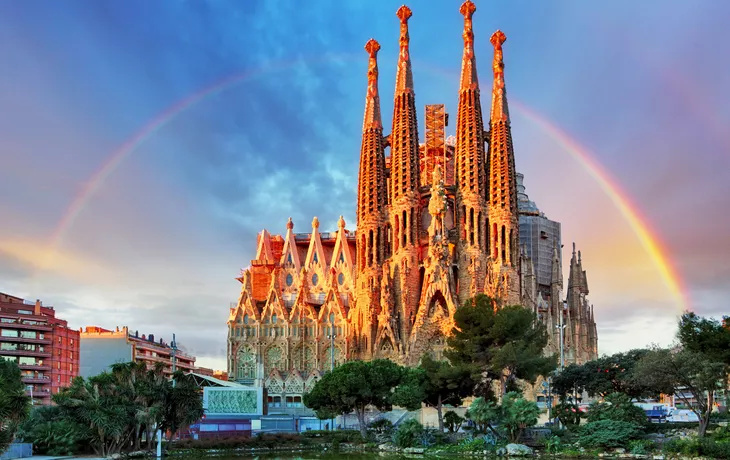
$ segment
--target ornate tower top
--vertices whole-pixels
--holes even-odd
[[[375,39],[371,39],[365,44],[365,49],[369,54],[368,77],[368,87],[366,97],[365,111],[363,127],[363,131],[373,128],[376,129],[381,129],[382,125],[378,85],[378,77],[377,54],[380,49],[380,45]]]
[[[314,229],[318,229],[319,227],[319,222],[318,217],[315,216],[312,221],[312,228]]]
[[[289,231],[290,230],[294,228],[294,224],[292,219],[290,216],[286,225],[286,227]]]
[[[409,91],[413,91],[413,79],[412,70],[409,52],[409,43],[410,39],[408,29],[408,21],[412,14],[411,9],[404,4],[397,11],[397,16],[400,20],[400,36],[399,40],[400,50],[397,68],[396,81],[396,86],[395,90],[396,94]]]
[[[343,229],[345,228],[346,223],[343,217],[344,216],[340,216],[338,222],[338,228]]]
[[[502,46],[506,40],[506,36],[501,30],[497,30],[491,37],[490,41],[494,47],[493,70],[494,75],[493,92],[493,98],[491,112],[491,117],[492,123],[499,121],[503,121],[509,123],[509,114],[506,95],[504,76],[504,66]]]
[[[476,6],[471,0],[467,0],[461,5],[460,12],[464,17],[464,29],[463,33],[464,47],[460,85],[460,90],[475,89],[479,88],[474,50],[474,37],[472,19],[473,14],[476,10]]]

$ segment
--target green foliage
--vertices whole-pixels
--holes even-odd
[[[12,441],[19,426],[28,416],[31,405],[30,397],[25,395],[25,386],[22,382],[20,368],[14,363],[0,358],[0,453],[4,452]]]
[[[543,444],[546,452],[551,454],[555,454],[561,451],[562,447],[562,441],[560,437],[555,435],[551,435],[551,436],[544,439]]]
[[[644,426],[648,424],[648,419],[645,412],[639,407],[633,404],[627,395],[620,393],[613,393],[605,397],[604,402],[594,402],[589,408],[587,417],[589,422],[593,422],[603,420],[608,420],[629,422],[639,426]]]
[[[707,438],[696,438],[678,439],[674,438],[664,443],[663,450],[665,454],[671,454],[680,456],[680,458],[701,456],[704,457],[720,459],[730,459],[730,442],[720,442]]]
[[[583,393],[584,389],[590,396],[605,396],[611,393],[624,393],[633,398],[649,397],[658,395],[657,390],[636,377],[634,370],[639,361],[649,352],[644,349],[636,349],[599,358],[581,365],[571,364],[553,378],[553,391],[564,399],[568,395]]]
[[[458,432],[465,419],[453,411],[447,411],[443,417],[445,426],[449,432],[453,433]]]
[[[388,419],[379,419],[372,422],[368,427],[371,430],[378,434],[382,434],[389,433],[393,428],[393,424]]]
[[[510,442],[518,442],[524,430],[537,424],[540,410],[536,403],[523,398],[519,393],[511,392],[505,396],[500,407],[500,425],[507,432]]]
[[[474,384],[472,378],[473,366],[461,364],[453,365],[446,361],[436,361],[428,355],[424,355],[418,368],[408,371],[404,380],[395,393],[394,398],[394,403],[404,407],[418,407],[422,401],[428,406],[436,408],[439,422],[439,430],[443,432],[444,424],[442,408],[444,404],[459,406],[464,398],[473,394]]]
[[[684,348],[684,349],[706,355],[713,361],[724,363],[726,366],[730,366],[730,317],[724,316],[722,322],[712,318],[703,318],[691,312],[687,312],[681,318],[679,324],[678,337]]]
[[[516,392],[511,392],[506,394],[500,405],[482,398],[478,398],[473,401],[467,412],[467,417],[475,423],[480,431],[484,432],[488,429],[496,433],[494,426],[498,425],[510,442],[518,441],[525,429],[537,424],[540,410],[535,402],[529,401]]]
[[[424,428],[416,419],[410,419],[401,423],[393,435],[393,442],[397,447],[404,448],[421,446],[422,444],[424,434],[426,430]]]
[[[455,325],[452,335],[448,340],[449,349],[445,353],[451,362],[457,365],[474,366],[473,373],[477,380],[482,380],[485,374],[487,380],[499,380],[502,385],[502,394],[506,393],[509,384],[519,378],[533,383],[539,375],[548,375],[558,364],[555,356],[545,357],[542,352],[547,343],[548,336],[544,326],[532,311],[520,306],[508,306],[494,310],[494,300],[480,293],[472,299],[467,300],[462,308],[458,308],[454,316]],[[489,385],[485,385],[480,388],[488,389]]]
[[[310,392],[304,395],[303,402],[306,406],[316,411],[318,417],[355,411],[359,420],[361,433],[364,438],[367,434],[365,420],[365,408],[371,405],[382,411],[392,410],[394,395],[402,394],[397,391],[398,386],[402,384],[410,374],[408,370],[386,359],[377,359],[372,361],[350,361],[336,368],[322,377]]]
[[[498,421],[500,417],[499,407],[494,402],[478,396],[472,403],[466,413],[466,418],[472,421],[476,426],[477,431],[481,432],[485,432],[492,427],[492,425]]]
[[[631,440],[637,439],[642,435],[643,431],[641,427],[631,422],[610,420],[600,420],[598,421],[590,422],[582,426],[579,431],[580,437],[580,444],[585,447],[613,448],[620,447],[626,447]]]
[[[645,455],[649,454],[655,450],[656,446],[653,440],[643,439],[637,439],[629,442],[628,445],[628,449],[629,453],[637,455]]]
[[[577,404],[566,402],[562,402],[553,407],[553,415],[561,421],[567,427],[571,428],[579,425],[581,420],[584,415]]]
[[[157,426],[175,433],[180,427],[198,420],[203,415],[202,400],[192,381],[178,372],[174,377],[176,384],[174,388],[172,382],[166,378],[161,365],[148,370],[144,363],[113,364],[111,371],[94,376],[86,380],[80,377],[75,378],[69,387],[62,390],[52,398],[59,408],[61,420],[86,427],[89,444],[99,456],[107,456],[116,453],[132,444],[134,449],[139,449],[141,433],[148,432],[148,449],[152,446],[153,427]]]
[[[713,399],[706,397],[722,387],[723,383],[727,380],[728,366],[720,362],[714,360],[712,356],[695,351],[687,350],[675,351],[664,349],[655,349],[645,355],[639,363],[636,370],[637,377],[662,393],[678,395],[678,400],[685,394],[691,394],[694,399],[694,410],[700,419],[699,434],[702,438],[705,434],[713,406]]]
[[[70,419],[64,418],[64,414],[58,406],[39,406],[32,410],[29,418],[21,425],[18,435],[23,441],[33,443],[34,453],[56,456],[72,455],[83,451],[85,446],[90,441],[90,434],[88,428]]]

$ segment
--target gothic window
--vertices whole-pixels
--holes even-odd
[[[271,320],[272,324],[276,324],[277,322],[277,315],[275,314],[273,314],[271,318]]]
[[[238,380],[251,379],[255,379],[256,361],[256,357],[252,347],[246,347],[238,352],[238,363],[237,378]]]
[[[323,371],[327,371],[331,369],[332,365],[332,347],[329,343],[322,356],[321,366]],[[334,352],[334,366],[340,366],[343,362],[341,350],[335,345]]]
[[[316,273],[312,275],[312,284],[313,286],[317,286],[318,282],[318,276]]]
[[[318,258],[317,253],[315,250],[313,257],[313,263],[318,263]]]
[[[291,253],[289,253],[287,257],[287,263],[292,264],[293,264],[292,257]]]
[[[344,280],[345,278],[343,273],[339,273],[338,277],[337,278],[339,286],[344,284]]]
[[[245,324],[249,324],[249,318],[248,314],[245,314],[243,317],[243,323]]]
[[[286,279],[286,284],[287,286],[291,286],[293,283],[293,278],[292,274],[287,274]]]
[[[265,361],[265,371],[267,375],[274,369],[286,370],[286,360],[283,355],[281,348],[277,346],[273,346],[266,350]]]
[[[345,262],[344,253],[345,252],[340,252],[339,262],[343,263]]]

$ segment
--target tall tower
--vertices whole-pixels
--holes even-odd
[[[472,27],[472,17],[477,8],[471,0],[467,0],[461,5],[460,12],[464,17],[464,26],[463,37],[464,43],[457,115],[455,160],[456,164],[456,181],[457,185],[456,204],[459,258],[456,262],[458,266],[458,299],[460,303],[482,291],[486,268],[486,237],[484,233],[487,208],[485,200],[487,193],[485,162],[485,136],[474,47],[474,35]]]
[[[386,195],[384,145],[383,130],[378,89],[378,75],[377,56],[380,46],[376,40],[372,39],[367,42],[365,48],[369,55],[368,84],[365,106],[359,173],[357,209],[357,270],[356,301],[357,309],[356,328],[360,333],[355,339],[355,346],[358,354],[363,357],[370,357],[376,326],[375,322],[379,311],[379,299],[378,290],[382,273],[381,265],[385,258],[385,234],[386,220],[385,211]]]
[[[390,175],[390,204],[389,215],[392,232],[392,256],[391,261],[394,267],[394,276],[396,305],[399,305],[401,321],[401,337],[408,337],[412,323],[415,318],[419,295],[419,278],[418,255],[420,222],[419,211],[419,143],[415,97],[409,47],[408,21],[412,14],[411,9],[404,5],[397,10],[397,16],[400,21],[400,48],[397,66],[392,132],[390,138],[391,152]]]
[[[494,77],[493,84],[488,156],[489,166],[489,209],[488,222],[490,229],[492,272],[498,275],[499,291],[503,304],[519,304],[521,291],[519,272],[519,220],[515,163],[504,77],[504,66],[502,46],[506,39],[505,34],[499,30],[492,35],[490,40],[494,47],[493,69]]]

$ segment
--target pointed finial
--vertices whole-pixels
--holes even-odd
[[[369,55],[368,78],[368,86],[366,98],[364,122],[363,127],[363,131],[371,128],[375,129],[382,128],[382,124],[380,110],[378,86],[378,76],[379,74],[377,62],[377,54],[381,47],[379,43],[374,39],[370,39],[365,45],[365,49]]]
[[[579,249],[578,254],[578,263],[581,264],[581,252]]]
[[[315,216],[312,221],[312,226],[313,230],[315,230],[319,228],[319,221],[317,217]]]
[[[572,243],[573,249],[573,254],[575,257],[576,251],[576,246],[575,242]]]
[[[397,16],[400,20],[400,36],[399,40],[400,50],[397,67],[396,84],[395,91],[396,95],[413,90],[413,80],[409,50],[409,42],[410,40],[408,28],[408,21],[412,14],[411,10],[408,6],[404,5],[397,10]]]
[[[474,50],[474,36],[472,18],[477,6],[470,0],[466,0],[461,6],[459,11],[464,17],[464,28],[463,33],[464,47],[460,85],[461,90],[477,90],[479,89]]]
[[[288,221],[286,225],[286,226],[288,230],[292,230],[294,228],[294,224],[292,218],[293,217],[289,217]]]
[[[338,222],[338,228],[343,229],[345,228],[346,223],[343,217],[344,216],[340,216]]]

